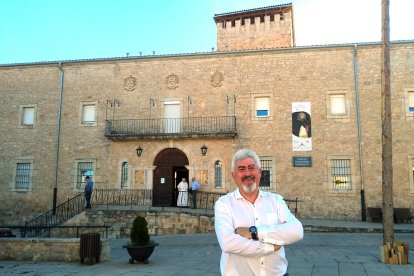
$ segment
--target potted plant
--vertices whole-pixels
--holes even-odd
[[[147,222],[145,218],[139,215],[134,219],[130,235],[130,242],[126,245],[123,246],[123,248],[126,248],[131,258],[129,261],[132,265],[136,261],[142,262],[145,264],[149,263],[148,259],[154,251],[155,246],[158,246],[158,244],[151,240],[148,231]]]

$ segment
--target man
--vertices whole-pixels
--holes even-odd
[[[91,209],[91,206],[90,201],[93,189],[93,182],[88,175],[85,179],[86,180],[85,191],[86,207],[84,208],[89,209]]]
[[[200,186],[200,184],[196,179],[194,176],[192,179],[191,192],[192,204],[192,208],[196,209],[197,207],[197,201],[196,203],[197,197],[196,199],[197,194],[197,190],[199,190]]]
[[[240,149],[232,157],[231,174],[238,189],[220,198],[215,205],[215,230],[222,252],[220,265],[221,275],[269,275],[276,276],[288,275],[287,270],[288,263],[285,257],[284,245],[291,244],[303,239],[303,227],[300,221],[291,213],[283,199],[280,195],[259,190],[259,183],[261,175],[260,159],[254,151],[247,149]]]

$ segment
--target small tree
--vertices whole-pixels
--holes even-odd
[[[148,232],[148,228],[147,226],[148,224],[145,218],[139,215],[134,219],[134,220],[130,235],[131,244],[135,246],[147,245],[150,244],[150,237]]]

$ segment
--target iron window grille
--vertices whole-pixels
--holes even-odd
[[[348,190],[352,189],[351,166],[350,168],[351,163],[349,159],[333,159],[331,164],[331,176],[332,182],[331,184],[334,190]]]
[[[222,162],[218,160],[215,163],[215,187],[217,188],[221,188],[222,186]]]
[[[16,169],[15,184],[15,188],[18,189],[29,189],[29,188],[31,181],[31,163],[17,163]]]
[[[128,162],[123,162],[121,168],[121,188],[125,188],[127,187],[128,177]]]
[[[261,160],[261,170],[262,170],[260,182],[259,187],[261,189],[271,189],[272,179],[272,160]]]
[[[93,173],[93,163],[91,162],[79,162],[78,165],[77,179],[76,188],[78,189],[82,189],[85,185],[86,181],[85,180],[86,176],[90,176],[90,177],[92,181]]]

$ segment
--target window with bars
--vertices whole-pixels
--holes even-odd
[[[15,184],[15,189],[21,190],[25,190],[29,189],[32,181],[31,178],[31,163],[17,163],[16,165]]]
[[[260,161],[261,165],[261,170],[262,170],[260,182],[259,187],[261,189],[271,189],[272,179],[272,160],[262,160]]]
[[[126,188],[128,185],[128,162],[123,162],[121,166],[121,188]]]
[[[86,180],[85,182],[86,175],[87,177],[88,175],[93,182],[93,162],[78,162],[77,175],[76,189],[81,189],[85,186]]]
[[[222,162],[218,160],[215,163],[215,171],[214,169],[215,174],[214,178],[215,180],[215,187],[217,188],[221,188],[222,186]]]
[[[351,160],[349,159],[332,159],[331,162],[331,184],[333,189],[336,190],[351,190],[352,188],[351,167]]]

